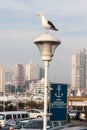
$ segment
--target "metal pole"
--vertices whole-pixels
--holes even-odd
[[[48,100],[47,94],[48,80],[48,71],[49,61],[44,61],[45,73],[45,82],[44,95],[44,117],[43,130],[46,130],[47,128],[47,98]]]
[[[4,90],[4,95],[3,106],[3,111],[5,111],[5,97],[6,99],[5,95],[5,91]]]

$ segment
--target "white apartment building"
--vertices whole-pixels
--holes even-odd
[[[25,81],[25,73],[24,66],[21,64],[17,64],[13,67],[12,74],[12,84],[15,86],[23,86]]]
[[[5,69],[3,65],[1,63],[0,66],[0,92],[4,92],[5,90]]]
[[[87,88],[87,75],[86,77],[87,73],[87,62],[86,49],[80,49],[80,51],[76,54],[72,55],[72,64],[71,68],[72,66],[71,75],[71,87],[74,88],[85,88],[83,89]]]
[[[44,95],[44,79],[40,80],[39,80],[35,83],[34,92],[35,95],[41,94]]]
[[[25,70],[25,76],[27,81],[32,80],[39,80],[40,78],[40,69],[39,65],[35,62],[31,60],[27,65],[26,63]]]
[[[44,95],[44,79],[40,79],[42,80],[38,80],[37,82],[31,82],[29,86],[31,86],[29,88],[29,92],[32,96],[31,95],[32,99],[42,99],[43,101]]]

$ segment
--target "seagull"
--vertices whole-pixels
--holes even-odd
[[[38,13],[37,16],[41,16],[42,24],[42,25],[46,30],[46,32],[47,34],[49,29],[52,30],[58,31],[57,27],[56,29],[55,26],[54,27],[53,23],[46,19],[46,18],[42,13]]]

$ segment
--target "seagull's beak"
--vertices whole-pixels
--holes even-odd
[[[37,14],[37,16],[40,16],[40,14]]]

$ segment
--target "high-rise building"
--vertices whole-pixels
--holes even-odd
[[[86,49],[82,49],[76,54],[72,55],[72,64],[71,79],[71,87],[76,88],[86,88],[87,84],[87,78],[86,80],[87,70],[87,62]]]
[[[40,78],[40,69],[39,65],[35,63],[35,62],[31,60],[27,65],[26,63],[25,72],[25,76],[27,81],[32,80],[39,80]]]
[[[37,82],[31,82],[30,85],[29,90],[30,94],[35,95],[40,95],[38,94],[42,95],[40,94],[44,95],[44,79],[40,79],[42,80],[37,80]]]
[[[5,90],[5,68],[1,63],[0,65],[0,92],[4,92]]]
[[[85,71],[86,73],[86,77],[85,75],[86,79],[86,90],[87,88],[87,54],[86,56],[86,67],[85,65],[86,69]]]
[[[44,95],[44,79],[40,80],[39,80],[35,83],[34,92],[35,95],[41,94]]]
[[[40,80],[45,77],[44,76],[45,71],[43,67],[40,67]]]
[[[12,77],[12,84],[15,86],[23,86],[25,81],[25,75],[24,66],[21,64],[16,64],[13,68],[12,74],[13,72]]]
[[[5,84],[11,84],[12,82],[12,72],[9,70],[5,72]]]

